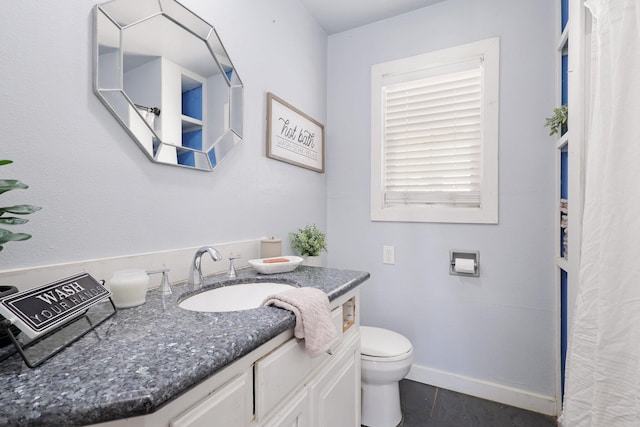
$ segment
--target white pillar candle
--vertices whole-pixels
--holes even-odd
[[[149,282],[149,278],[144,269],[125,269],[114,271],[108,283],[112,296],[112,300],[117,308],[125,308],[137,306],[146,302],[146,294]]]

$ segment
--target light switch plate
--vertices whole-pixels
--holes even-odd
[[[395,247],[392,245],[384,245],[383,248],[383,263],[386,264],[395,264]]]

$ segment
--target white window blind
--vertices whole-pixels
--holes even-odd
[[[471,207],[480,207],[481,192],[482,60],[479,58],[459,64],[456,68],[467,68],[462,71],[448,72],[451,66],[436,69],[434,75],[414,80],[415,75],[399,83],[393,83],[398,77],[383,78],[383,134],[384,144],[383,163],[384,173],[383,177],[384,202],[386,206],[424,204]]]
[[[498,223],[498,146],[499,122],[499,38],[492,38],[373,65],[371,71],[371,220],[378,221],[445,222],[460,223]]]

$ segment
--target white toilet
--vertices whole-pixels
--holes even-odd
[[[360,328],[361,334],[362,419],[361,424],[370,427],[396,427],[402,420],[399,391],[399,381],[403,379],[409,371],[413,360],[413,349],[410,341],[405,337],[395,332],[380,328],[363,326]]]

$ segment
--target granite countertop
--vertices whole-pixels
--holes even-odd
[[[0,425],[20,426],[83,425],[152,413],[161,406],[279,334],[294,326],[295,318],[291,312],[273,307],[264,307],[240,312],[208,313],[188,311],[178,307],[178,302],[187,290],[185,285],[172,286],[173,293],[163,299],[157,288],[147,292],[147,302],[141,306],[120,310],[111,318],[97,328],[96,333],[90,333],[36,369],[29,369],[17,354],[0,363]],[[258,274],[250,268],[238,272],[238,281],[283,281],[287,283],[320,288],[333,300],[359,285],[370,277],[365,272],[300,266],[295,272],[265,276]],[[216,287],[217,282],[229,280],[222,275],[207,277],[205,288]]]

